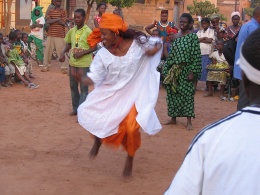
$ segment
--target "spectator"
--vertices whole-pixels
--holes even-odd
[[[234,74],[234,78],[238,79],[241,81],[242,80],[240,67],[239,66],[236,61],[239,59],[240,55],[240,49],[243,43],[250,34],[254,31],[260,27],[260,7],[256,7],[253,12],[253,18],[247,23],[242,26],[238,36],[238,38],[235,56]],[[243,87],[244,86],[240,84],[239,87],[239,98],[237,108],[237,110],[240,110],[245,107],[249,105],[249,100],[245,93],[245,91]]]
[[[41,71],[45,72],[49,71],[50,65],[49,63],[51,60],[53,50],[55,47],[58,56],[59,58],[62,51],[65,46],[64,38],[65,36],[65,23],[67,18],[67,14],[65,10],[61,8],[61,4],[62,0],[54,0],[54,2],[55,8],[50,10],[47,15],[46,18],[47,18],[46,23],[50,24],[49,31],[48,29],[47,36],[48,34],[44,56],[44,65]],[[63,61],[60,68],[62,73],[67,74],[67,66]]]
[[[260,127],[260,50],[260,28],[249,36],[240,50],[240,54],[238,63],[242,70],[242,79],[246,94],[250,102],[249,106],[226,117],[204,128],[193,140],[188,150],[184,160],[179,170],[175,176],[170,186],[165,193],[165,195],[232,195],[256,195],[260,194],[260,187],[259,183],[260,179],[260,156],[258,155],[260,152]]]

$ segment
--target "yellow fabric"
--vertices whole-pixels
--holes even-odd
[[[128,26],[126,22],[119,16],[115,14],[109,13],[103,13],[101,19],[99,26],[101,28],[108,29],[118,34],[119,34],[119,31],[125,32],[128,28]]]
[[[117,148],[122,144],[124,148],[130,156],[134,156],[136,151],[141,145],[141,136],[139,131],[140,125],[136,122],[137,111],[135,106],[133,106],[128,114],[120,124],[119,126],[118,133],[108,137],[102,139],[102,143],[110,144],[116,148]]]

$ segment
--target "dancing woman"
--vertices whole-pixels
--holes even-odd
[[[161,126],[154,110],[159,92],[159,73],[156,68],[160,60],[162,48],[162,42],[160,38],[152,38],[148,39],[143,33],[129,29],[123,19],[119,16],[114,14],[104,13],[100,22],[101,40],[104,46],[100,49],[90,67],[90,71],[87,75],[82,77],[76,72],[73,73],[81,80],[82,84],[89,85],[95,85],[95,89],[88,95],[86,101],[81,104],[78,109],[78,122],[88,131],[95,136],[95,141],[90,153],[90,157],[96,156],[102,143],[110,144],[117,148],[122,144],[127,153],[127,158],[123,172],[123,176],[127,177],[131,175],[134,155],[141,144],[141,139],[139,130],[140,126],[147,134],[154,134],[160,130]],[[91,34],[88,40],[91,46],[94,42],[98,43],[98,31],[94,29],[92,36]]]

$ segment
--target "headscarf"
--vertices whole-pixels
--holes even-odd
[[[231,20],[234,16],[239,16],[240,19],[240,14],[237,10],[236,12],[232,12],[231,16]]]
[[[167,31],[167,34],[170,34],[172,32],[175,34],[179,32],[175,29],[171,28]]]
[[[215,13],[210,16],[210,20],[213,20],[217,18],[220,19],[220,16],[217,14]]]
[[[90,47],[95,47],[100,41],[101,43],[101,33],[99,28],[94,28],[91,34],[87,37],[87,41]]]
[[[128,26],[123,19],[119,16],[115,14],[107,13],[103,13],[105,14],[102,14],[101,20],[98,28],[93,29],[92,33],[88,36],[87,41],[91,48],[92,47],[96,46],[100,41],[101,43],[101,33],[99,28],[109,29],[117,34],[119,34],[119,31],[125,32],[128,28]]]
[[[165,13],[168,14],[168,10],[161,10],[161,14]]]
[[[99,26],[99,28],[109,29],[117,34],[119,34],[119,31],[125,32],[128,28],[128,26],[123,19],[119,16],[115,14],[109,13],[103,13],[101,19]]]
[[[42,11],[43,7],[37,6],[31,11],[31,19],[33,23],[35,23],[37,19],[43,16],[43,15]],[[37,10],[41,13],[37,16],[35,14],[35,10]]]

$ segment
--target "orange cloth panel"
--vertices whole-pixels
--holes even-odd
[[[102,143],[109,144],[117,148],[122,144],[124,148],[130,156],[134,156],[136,151],[141,145],[141,137],[139,129],[140,127],[136,120],[137,112],[135,105],[131,108],[131,110],[130,111],[123,121],[120,123],[119,128],[117,133],[111,136],[101,139]]]

